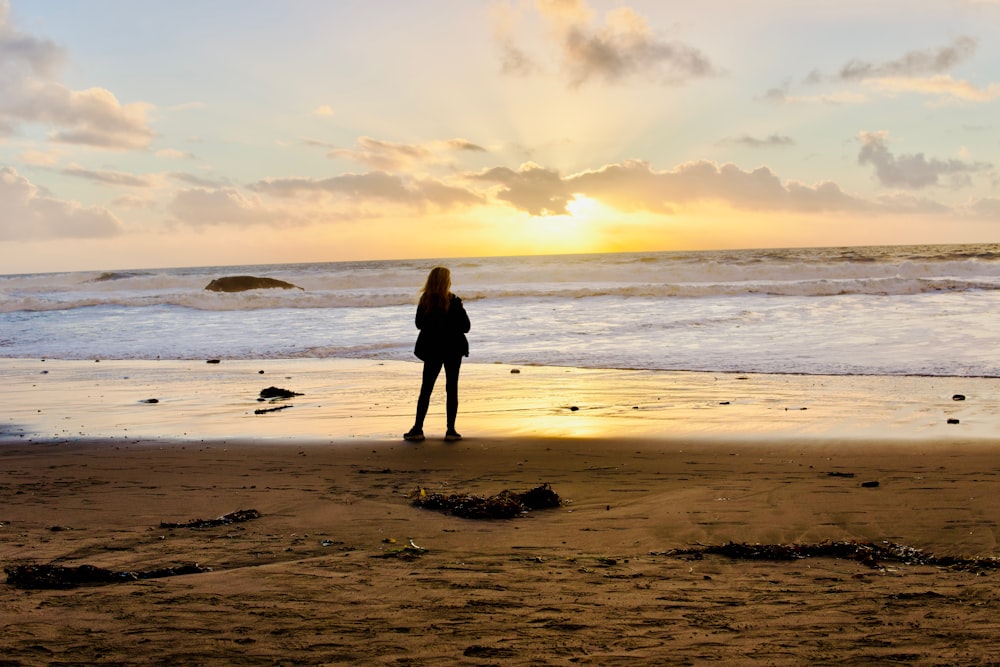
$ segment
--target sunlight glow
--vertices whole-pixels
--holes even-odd
[[[574,199],[568,203],[566,208],[574,219],[581,220],[592,220],[601,213],[601,204],[597,201],[591,198],[577,194]]]

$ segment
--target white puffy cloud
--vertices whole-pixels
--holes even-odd
[[[38,240],[62,238],[98,238],[115,236],[122,231],[122,224],[108,209],[93,206],[87,207],[76,202],[60,200],[50,196],[10,167],[0,168],[0,209],[3,213],[3,221],[0,225],[0,241],[23,240]]]
[[[935,158],[928,159],[921,153],[895,156],[888,148],[888,134],[884,132],[861,132],[858,137],[862,145],[858,157],[859,164],[874,166],[877,180],[885,187],[916,189],[940,185],[941,177],[950,176],[952,186],[962,187],[970,184],[970,175],[990,169],[991,165],[983,163],[971,163],[955,159],[943,160]]]
[[[98,87],[77,91],[71,90],[55,78],[60,64],[66,57],[56,44],[20,32],[10,21],[8,0],[0,0],[0,133],[13,134],[21,124],[39,124],[51,127],[50,139],[55,142],[86,145],[115,150],[140,149],[148,146],[154,134],[148,125],[146,115],[151,106],[141,103],[121,104],[112,92]]]
[[[666,40],[655,34],[645,17],[626,6],[616,7],[605,14],[603,22],[595,22],[594,12],[584,0],[537,0],[533,6],[548,28],[546,34],[569,78],[569,85],[576,87],[595,79],[615,83],[634,78],[641,78],[667,84],[674,84],[717,75],[718,70],[701,50],[677,40]],[[501,69],[506,74],[530,74],[539,70],[538,59],[531,56],[518,44],[517,32],[520,28],[516,11],[508,3],[503,11],[494,12],[495,36],[501,51]]]

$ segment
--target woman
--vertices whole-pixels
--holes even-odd
[[[415,318],[416,327],[420,330],[414,350],[415,355],[424,362],[421,387],[418,400],[414,425],[403,437],[409,441],[424,441],[423,424],[435,383],[443,365],[446,375],[446,404],[447,422],[446,441],[458,441],[462,436],[454,429],[458,406],[458,380],[462,357],[469,355],[469,346],[465,334],[471,329],[470,321],[460,298],[450,292],[451,280],[449,269],[440,266],[432,269],[428,276],[419,301]]]

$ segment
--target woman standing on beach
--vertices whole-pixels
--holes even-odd
[[[415,355],[424,362],[421,387],[416,410],[416,417],[413,427],[402,437],[409,441],[424,441],[423,424],[435,383],[443,365],[446,375],[446,404],[447,422],[446,441],[458,441],[462,437],[455,429],[458,406],[458,380],[462,357],[469,354],[468,340],[465,335],[471,328],[470,321],[460,298],[450,292],[451,278],[449,269],[440,266],[432,269],[429,274],[419,300],[415,318],[416,327],[420,330],[414,350]]]

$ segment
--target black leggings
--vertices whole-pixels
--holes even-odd
[[[443,365],[446,375],[446,400],[447,426],[448,430],[454,430],[458,407],[458,380],[462,357],[458,356],[445,359],[436,359],[425,361],[423,367],[422,382],[416,410],[415,428],[421,429],[428,409],[433,388]]]

